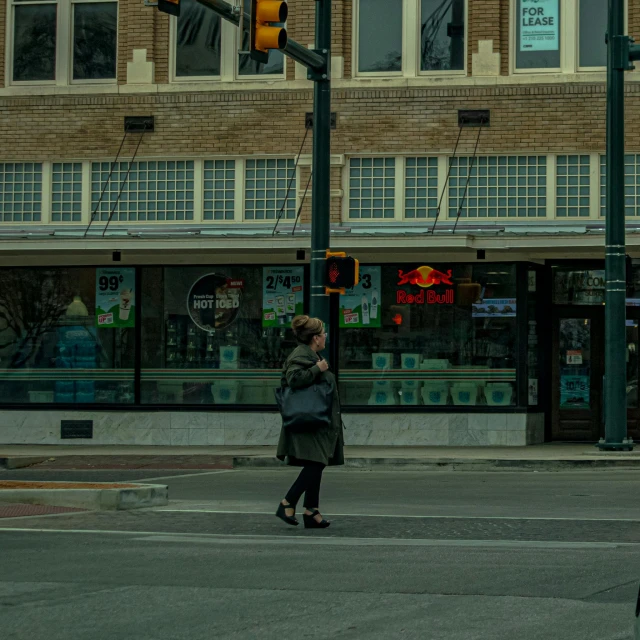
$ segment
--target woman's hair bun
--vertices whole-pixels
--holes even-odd
[[[298,341],[304,344],[310,344],[311,341],[314,335],[320,335],[324,329],[324,324],[319,318],[311,318],[307,315],[299,315],[294,317],[292,323],[292,329],[295,336]]]

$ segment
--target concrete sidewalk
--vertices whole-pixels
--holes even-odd
[[[561,470],[595,468],[640,468],[640,447],[631,452],[601,452],[592,444],[566,444],[550,443],[523,447],[409,447],[353,446],[345,447],[346,467],[363,469],[374,468],[405,469],[510,470]],[[278,468],[283,465],[275,457],[275,446],[113,446],[83,445],[0,445],[0,467],[11,469],[36,465],[38,469],[122,469],[127,468],[188,469]]]

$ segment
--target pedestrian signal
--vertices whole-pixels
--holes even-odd
[[[274,25],[282,24],[286,21],[288,13],[288,6],[286,2],[279,0],[251,0],[250,29],[250,58],[258,62],[267,63],[270,49],[285,49],[287,42],[287,33],[285,28]]]
[[[346,289],[350,289],[359,283],[359,261],[347,255],[343,252],[334,253],[326,252],[326,276],[325,281],[326,293],[340,293],[344,294]]]
[[[178,17],[180,16],[180,0],[158,0],[158,10],[162,12]]]

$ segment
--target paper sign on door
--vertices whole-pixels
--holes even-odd
[[[581,365],[583,362],[582,351],[578,350],[569,350],[566,357],[567,365]]]

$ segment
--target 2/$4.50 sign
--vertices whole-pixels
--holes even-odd
[[[221,274],[212,273],[201,277],[194,283],[189,292],[187,300],[187,307],[189,315],[194,323],[200,328],[208,332],[212,332],[218,329],[223,329],[235,321],[240,311],[244,286],[244,279],[233,279]]]

